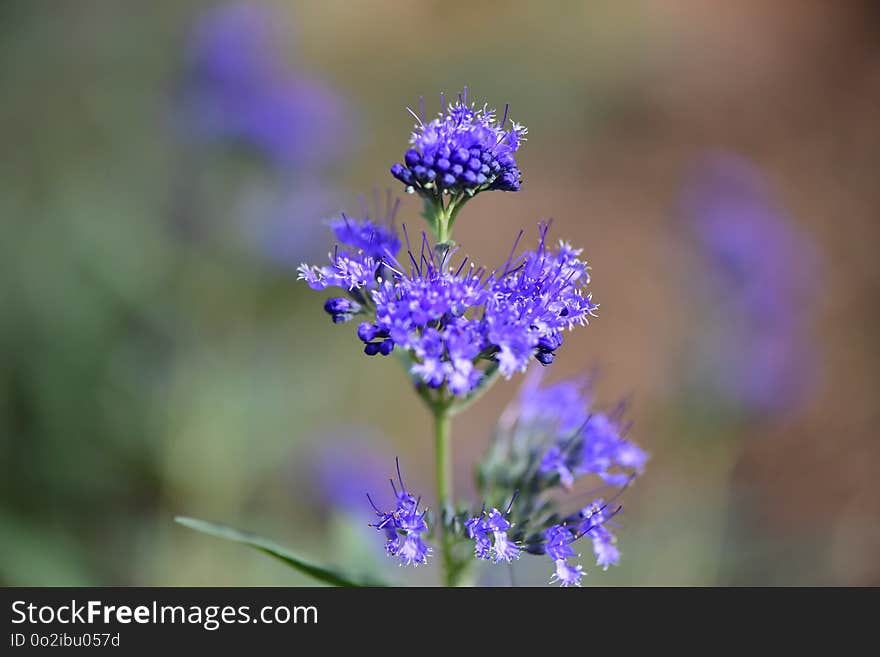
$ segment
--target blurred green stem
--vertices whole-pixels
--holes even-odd
[[[451,416],[447,405],[436,405],[434,409],[435,435],[435,458],[436,492],[439,515],[439,526],[445,586],[456,586],[458,578],[458,570],[453,562],[452,547],[452,537],[447,524],[447,509],[453,509],[452,488],[451,427]]]

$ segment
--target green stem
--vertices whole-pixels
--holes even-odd
[[[437,214],[436,225],[437,237],[437,241],[440,245],[449,241],[451,226],[449,210],[441,208]]]
[[[439,515],[439,526],[444,582],[446,586],[455,586],[458,578],[457,569],[453,561],[452,548],[452,536],[446,525],[446,509],[453,509],[452,486],[451,429],[451,415],[445,405],[439,405],[434,408],[435,432],[435,448],[436,490]]]
[[[438,244],[442,245],[450,242],[452,235],[452,229],[457,215],[460,210],[468,199],[465,197],[456,197],[450,199],[448,204],[444,206],[444,200],[440,198],[430,203],[427,203],[424,215],[428,221],[432,229],[435,238]]]

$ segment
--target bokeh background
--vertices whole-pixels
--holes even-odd
[[[626,494],[621,565],[605,573],[590,567],[589,585],[880,585],[880,462],[878,353],[880,264],[880,13],[875,2],[657,0],[523,3],[421,2],[45,2],[6,0],[0,5],[0,492],[0,585],[296,585],[307,581],[263,555],[191,532],[171,522],[180,513],[256,530],[315,558],[358,569],[385,568],[400,582],[434,583],[433,566],[404,573],[384,559],[361,494],[363,487],[382,490],[398,454],[412,489],[433,490],[429,420],[393,361],[363,357],[350,325],[332,326],[321,308],[324,298],[295,280],[298,263],[323,259],[331,238],[322,222],[344,208],[359,210],[358,193],[397,187],[387,167],[402,156],[412,121],[403,107],[470,85],[471,97],[504,106],[531,131],[518,159],[525,176],[522,192],[482,194],[461,214],[455,237],[470,255],[489,263],[503,259],[517,231],[552,216],[555,234],[582,246],[592,265],[600,318],[571,336],[545,374],[553,380],[595,368],[599,403],[631,399],[632,437],[653,455],[646,472]],[[486,446],[494,421],[516,392],[517,380],[499,385],[454,424],[460,494],[472,490],[471,465]],[[543,585],[550,572],[520,561],[517,581]],[[417,226],[418,200],[404,197],[399,219]]]

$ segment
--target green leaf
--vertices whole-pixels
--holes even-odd
[[[175,522],[194,530],[213,536],[236,542],[257,549],[318,580],[334,586],[349,587],[372,586],[385,586],[385,584],[371,580],[364,580],[358,581],[338,572],[312,563],[299,557],[285,548],[269,540],[254,534],[240,531],[230,527],[193,518],[177,516]]]

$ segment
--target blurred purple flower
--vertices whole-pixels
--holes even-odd
[[[734,409],[752,415],[763,415],[797,407],[804,400],[817,365],[808,334],[809,317],[815,305],[817,273],[815,248],[774,202],[758,172],[745,160],[732,155],[717,155],[706,159],[685,192],[684,213],[703,260],[703,270],[694,279],[701,282],[710,308],[708,330],[701,331],[700,357],[700,387],[708,386]]]
[[[377,440],[359,430],[342,429],[320,440],[314,452],[306,457],[300,476],[305,476],[309,481],[310,496],[326,508],[333,508],[359,515],[370,516],[366,494],[379,481],[387,480],[389,472],[389,457],[387,451],[380,448]]]
[[[348,146],[347,111],[340,97],[322,82],[303,76],[286,61],[279,17],[263,5],[241,2],[215,8],[200,17],[190,35],[186,55],[184,78],[181,93],[183,127],[187,135],[200,140],[234,142],[251,148],[278,166],[309,171],[322,168],[340,158]]]
[[[288,58],[284,17],[263,4],[242,1],[213,8],[198,16],[186,43],[182,73],[174,101],[174,122],[181,142],[192,146],[233,145],[248,150],[269,166],[270,177],[248,187],[237,212],[243,216],[244,236],[255,250],[270,262],[287,267],[298,264],[303,258],[314,256],[319,243],[320,221],[338,210],[334,198],[339,200],[328,170],[342,163],[352,148],[351,112],[341,96],[325,83],[302,73]]]

